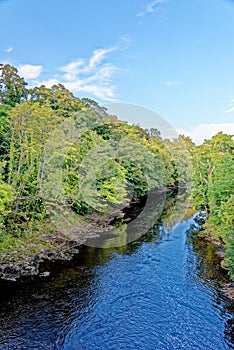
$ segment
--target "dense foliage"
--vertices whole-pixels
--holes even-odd
[[[147,195],[148,191],[155,190],[186,188],[189,192],[193,181],[192,198],[197,207],[205,209],[209,213],[211,221],[215,223],[218,234],[225,244],[227,255],[226,263],[234,276],[233,210],[234,206],[234,167],[233,162],[234,142],[231,136],[220,133],[205,142],[202,146],[196,147],[189,138],[181,136],[174,140],[162,140],[158,129],[145,130],[136,125],[130,125],[107,113],[106,109],[88,98],[79,99],[60,84],[48,88],[43,85],[29,89],[24,79],[19,76],[16,68],[9,65],[0,65],[0,240],[2,245],[18,237],[37,234],[48,228],[52,216],[62,212],[79,217],[95,213],[99,215],[110,213],[122,208],[132,201]]]
[[[38,229],[38,223],[44,222],[51,217],[51,213],[69,209],[70,213],[81,215],[94,212],[99,214],[108,213],[125,206],[131,201],[145,196],[151,189],[162,189],[166,187],[186,186],[189,181],[189,168],[186,163],[189,159],[181,138],[173,142],[163,142],[157,129],[145,130],[136,125],[129,125],[125,122],[119,120],[114,116],[108,115],[105,108],[100,106],[94,101],[87,98],[80,99],[76,97],[61,84],[55,85],[50,88],[43,86],[27,89],[27,83],[19,76],[16,68],[9,65],[0,65],[0,152],[1,200],[0,209],[2,233],[21,236],[25,231],[33,233],[34,229]],[[182,154],[177,160],[176,150]]]
[[[194,178],[193,195],[194,200],[198,207],[206,210],[209,216],[209,227],[214,227],[214,237],[220,239],[224,244],[226,251],[225,265],[229,268],[230,273],[234,278],[234,237],[233,233],[234,227],[234,141],[231,135],[227,135],[220,132],[209,140],[205,140],[203,145],[197,147],[193,152],[193,165],[195,172]]]

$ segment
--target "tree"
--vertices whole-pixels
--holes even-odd
[[[219,230],[219,232],[225,243],[225,245],[226,257],[224,261],[226,266],[229,268],[229,273],[234,279],[234,193],[228,200],[228,201],[222,204],[221,207],[221,211],[222,215],[221,220],[221,227]]]
[[[8,182],[15,190],[14,213],[14,220],[16,221],[18,216],[25,219],[32,216],[37,210],[37,206],[41,207],[40,186],[42,175],[42,171],[46,156],[45,151],[45,145],[49,138],[60,122],[60,118],[53,115],[53,111],[49,108],[45,106],[41,106],[37,103],[33,103],[29,101],[23,103],[12,109],[10,115],[11,137],[10,148],[9,167]]]
[[[1,232],[4,227],[6,218],[10,214],[12,205],[14,198],[14,189],[9,185],[5,183],[0,179],[0,242],[2,237]]]
[[[221,221],[222,214],[221,207],[222,203],[226,203],[234,192],[234,163],[233,158],[228,152],[223,155],[221,159],[217,160],[216,166],[214,170],[213,175],[208,184],[208,191],[207,191],[210,210],[213,219],[218,225]]]
[[[11,110],[11,107],[7,105],[0,105],[0,162],[7,160],[8,160],[9,156],[10,144],[11,135],[10,124],[10,119],[9,114]]]
[[[204,141],[204,145],[213,150],[211,152],[217,155],[221,155],[225,153],[228,153],[234,155],[234,145],[233,138],[232,140],[233,135],[229,135],[225,134],[223,132],[219,132],[210,139],[212,140],[206,140]]]
[[[203,145],[197,147],[194,153],[193,158],[193,164],[195,172],[194,179],[193,193],[193,197],[198,206],[202,206],[206,208],[209,213],[210,210],[216,210],[213,206],[214,202],[212,198],[215,196],[215,192],[219,192],[218,184],[214,185],[213,180],[214,174],[217,173],[215,177],[215,182],[222,181],[222,177],[221,173],[222,171],[224,176],[229,175],[226,172],[225,167],[231,167],[230,170],[233,169],[231,165],[233,161],[234,143],[231,135],[224,134],[220,132],[211,138],[213,139],[203,141]],[[226,161],[228,164],[224,165]],[[223,182],[222,187],[225,186]]]
[[[209,220],[215,224],[214,234],[218,236],[224,244],[226,255],[224,262],[228,268],[231,276],[234,277],[234,233],[233,229],[234,225],[234,141],[231,135],[224,134],[221,131],[209,140],[205,140],[202,146],[197,147],[194,153],[194,166],[195,172],[193,184],[193,198],[198,206],[204,206],[208,208]]]
[[[35,87],[32,89],[30,91],[31,100],[39,103],[42,105],[46,105],[51,108],[52,108],[55,114],[61,117],[68,117],[75,112],[80,110],[85,107],[83,103],[81,103],[79,98],[75,97],[72,92],[65,88],[62,84],[57,84],[59,85],[54,85],[50,88],[46,88],[43,84],[39,87]]]
[[[13,107],[15,106],[24,100],[26,100],[28,92],[26,88],[27,83],[18,74],[18,70],[14,67],[8,64],[4,65],[0,63],[0,104],[5,104],[10,106]]]
[[[81,101],[84,105],[85,106],[89,109],[91,109],[95,111],[101,115],[104,116],[108,115],[107,114],[107,108],[99,105],[97,102],[91,99],[87,98],[82,98]]]

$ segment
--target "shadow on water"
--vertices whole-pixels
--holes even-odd
[[[220,313],[221,317],[227,314],[227,319],[225,323],[224,337],[229,345],[234,349],[234,301],[231,300],[223,294],[222,289],[223,285],[230,282],[229,277],[228,279],[227,271],[223,270],[220,264],[221,260],[217,254],[216,256],[217,247],[211,244],[207,244],[202,241],[198,239],[197,235],[191,231],[190,235],[188,237],[190,247],[196,254],[196,264],[192,265],[196,267],[196,274],[198,279],[203,283],[210,286],[214,292],[214,305],[220,306]]]
[[[145,225],[133,220],[132,226],[123,223],[115,228],[114,236],[119,245],[116,249],[108,239],[101,242],[106,249],[85,246],[81,247],[80,252],[71,262],[47,263],[42,267],[42,271],[51,270],[51,275],[44,279],[22,280],[15,284],[1,285],[0,323],[1,325],[0,350],[20,349],[24,350],[53,349],[69,350],[76,349],[160,349],[213,350],[234,349],[234,304],[221,293],[222,284],[228,280],[221,270],[218,257],[214,254],[215,247],[200,242],[192,231],[193,220],[189,218],[193,213],[185,210],[185,201],[183,197],[175,203],[173,196],[168,195],[165,203],[165,194],[160,194],[163,196],[161,202],[158,198],[149,202],[148,216],[144,218],[150,222],[148,231],[144,233]],[[134,240],[136,231],[138,240]]]

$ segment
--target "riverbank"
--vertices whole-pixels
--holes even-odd
[[[170,196],[169,191],[173,195],[173,191],[166,188],[159,191],[149,191],[148,196],[131,202],[122,209],[117,209],[105,214],[95,213],[84,216],[79,216],[78,225],[64,225],[62,229],[52,230],[52,226],[48,225],[36,232],[25,232],[21,237],[12,239],[12,245],[9,245],[6,252],[0,251],[0,280],[14,282],[18,280],[22,277],[34,277],[32,276],[47,277],[51,272],[40,269],[42,265],[46,265],[45,262],[59,262],[71,261],[75,255],[77,255],[81,246],[86,244],[90,245],[90,242],[98,243],[100,237],[102,242],[111,237],[111,232],[117,221],[127,220],[129,222],[135,219],[145,207],[149,215],[152,208],[155,208],[155,203],[162,203],[162,207],[166,197]]]
[[[46,271],[40,267],[47,265],[46,262],[68,262],[72,260],[75,255],[79,254],[79,248],[86,243],[99,238],[107,239],[110,232],[114,227],[113,225],[119,220],[126,218],[130,221],[137,217],[145,205],[147,197],[142,197],[141,199],[133,201],[121,209],[117,209],[105,214],[95,213],[83,216],[79,216],[78,225],[67,225],[62,228],[56,230],[52,229],[53,225],[47,223],[37,231],[26,232],[19,237],[11,238],[10,242],[6,248],[1,247],[0,254],[0,281],[15,282],[21,278],[28,277],[46,277],[50,275],[50,271]],[[159,200],[165,197],[169,191],[167,188],[161,191],[151,191],[148,195],[148,200],[155,197]]]
[[[124,211],[116,211],[109,215],[95,215],[84,217],[79,221],[80,225],[67,227],[62,230],[57,230],[53,231],[44,229],[44,232],[36,232],[28,234],[27,232],[20,237],[14,239],[6,252],[0,252],[0,280],[5,281],[10,281],[14,282],[23,277],[32,277],[34,276],[45,277],[49,275],[51,271],[41,271],[40,266],[47,261],[51,262],[62,261],[71,261],[75,255],[79,253],[79,247],[84,244],[87,240],[96,238],[106,234],[113,228],[111,222],[124,216]]]

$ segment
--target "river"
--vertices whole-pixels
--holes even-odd
[[[118,248],[101,248],[83,247],[73,262],[50,265],[52,272],[49,278],[18,282],[14,291],[2,287],[0,313],[1,330],[0,343],[0,350],[39,350],[43,349],[76,350],[82,349],[89,350],[135,350],[139,349],[152,350],[215,350],[234,349],[234,305],[221,291],[222,284],[228,280],[221,272],[218,259],[214,253],[216,248],[200,242],[193,231],[194,217],[188,217],[176,223],[171,219],[173,212],[163,214],[147,234],[133,242]]]

